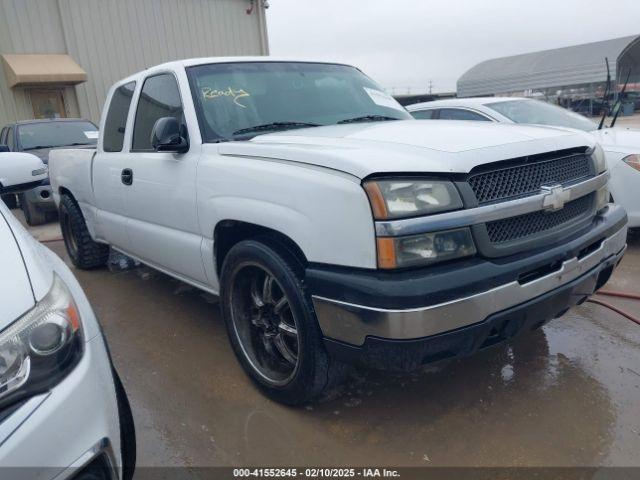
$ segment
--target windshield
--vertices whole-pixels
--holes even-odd
[[[17,129],[20,150],[31,150],[41,148],[46,148],[79,145],[96,145],[98,134],[98,129],[93,123],[86,121],[53,121],[51,122],[34,123],[19,125]]]
[[[271,131],[318,125],[332,125],[346,120],[369,121],[404,119],[412,119],[408,112],[394,99],[383,91],[378,85],[354,67],[331,64],[280,62],[252,62],[248,63],[208,64],[188,68],[189,80],[198,115],[204,142],[240,139]]]
[[[544,125],[573,128],[585,131],[592,131],[597,129],[597,125],[583,116],[560,107],[536,100],[513,100],[484,104],[488,107],[503,115],[516,123]]]

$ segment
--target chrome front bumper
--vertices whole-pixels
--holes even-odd
[[[627,227],[625,226],[604,239],[597,249],[581,257],[574,257],[566,260],[553,272],[523,284],[516,280],[480,293],[427,307],[400,310],[376,308],[313,295],[312,298],[319,323],[325,337],[357,346],[363,345],[367,336],[398,340],[418,339],[450,331],[481,322],[491,315],[531,300],[566,284],[589,272],[613,257],[620,254],[626,247]]]

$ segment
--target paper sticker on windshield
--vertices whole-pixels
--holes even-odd
[[[380,106],[394,109],[399,110],[403,110],[403,107],[392,97],[384,92],[366,87],[363,87],[365,91],[369,96],[373,102]]]
[[[87,139],[98,139],[98,136],[99,132],[97,131],[85,131],[83,132]]]
[[[242,108],[246,108],[246,106],[239,100],[245,97],[249,97],[251,95],[242,88],[235,89],[230,86],[227,89],[221,90],[208,87],[202,87],[201,91],[204,99],[207,100],[214,100],[220,98],[230,98],[233,100],[234,104]]]

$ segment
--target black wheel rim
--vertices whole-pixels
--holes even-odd
[[[73,234],[70,217],[65,210],[61,215],[61,224],[64,242],[68,253],[71,258],[75,260],[77,257],[77,245],[76,240]]]
[[[230,305],[232,326],[243,354],[256,373],[270,384],[277,386],[286,385],[295,375],[299,366],[300,339],[298,333],[298,324],[291,308],[289,299],[273,274],[262,266],[255,263],[248,262],[237,266],[231,278],[231,290]]]

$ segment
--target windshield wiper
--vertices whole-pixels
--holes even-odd
[[[286,121],[282,122],[275,122],[249,127],[240,129],[232,133],[233,136],[249,133],[264,131],[269,131],[282,130],[290,128],[296,128],[317,127],[322,125],[315,123],[300,122],[290,121]]]
[[[622,89],[618,95],[618,99],[614,108],[614,116],[609,127],[610,128],[614,127],[620,112],[622,108],[622,100],[626,90],[630,77],[631,73],[631,69],[629,69],[625,82]]]
[[[26,151],[39,149],[54,148],[54,146],[48,145],[40,145],[31,147],[25,148],[23,148],[22,151]]]
[[[399,118],[381,115],[364,115],[366,116],[361,116],[342,120],[337,122],[337,124],[342,124],[363,122],[384,121],[400,120]]]
[[[602,107],[602,117],[597,130],[601,130],[603,128],[605,120],[609,113],[609,107],[610,107],[608,98],[611,87],[611,78],[608,57],[605,57],[605,60],[607,72],[607,80],[603,100]]]

